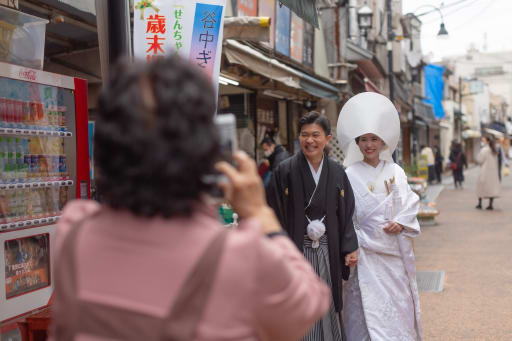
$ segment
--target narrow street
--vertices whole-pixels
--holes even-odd
[[[476,181],[480,169],[476,167],[466,172],[466,182],[463,190],[455,190],[449,176],[445,177],[444,189],[437,201],[440,214],[437,219],[438,226],[423,227],[421,237],[415,241],[415,249],[418,271],[445,271],[444,290],[438,293],[428,292],[420,292],[424,340],[512,340],[512,211],[509,206],[512,199],[512,177],[503,177],[502,197],[495,201],[495,211],[479,210],[475,209],[477,201],[475,193]],[[482,205],[486,208],[488,203],[486,199]]]

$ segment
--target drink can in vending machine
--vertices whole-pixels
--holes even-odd
[[[66,114],[67,108],[63,106],[61,106],[58,108],[59,114],[59,120],[60,130],[62,131],[66,131],[67,129],[67,125]]]
[[[30,165],[31,170],[32,178],[34,181],[38,181],[40,176],[39,172],[38,155],[31,155],[31,167]]]
[[[62,178],[66,178],[67,176],[67,167],[66,156],[64,155],[60,155],[59,158],[59,169],[60,177]]]
[[[30,107],[30,102],[23,101],[22,104],[22,105],[23,125],[27,128],[30,128],[32,124],[31,118]]]
[[[26,170],[27,178],[28,181],[31,181],[33,176],[32,171],[31,159],[31,155],[25,154],[24,157],[24,166]]]
[[[37,103],[35,102],[30,102],[30,121],[33,127],[34,127],[38,124],[37,117]]]
[[[59,167],[60,158],[59,155],[51,155],[51,163],[52,175],[55,180],[59,178],[60,171],[59,169],[60,165]]]
[[[7,127],[8,118],[7,114],[6,105],[6,99],[4,98],[0,98],[0,127]]]
[[[15,120],[13,100],[9,99],[6,99],[5,104],[6,113],[8,126],[10,127],[14,127],[15,125]]]
[[[39,102],[36,102],[36,109],[37,119],[38,125],[40,125],[44,128],[46,127],[47,123],[43,106],[43,104]]]
[[[39,169],[40,177],[44,180],[49,176],[48,171],[48,156],[46,155],[38,155]]]
[[[13,109],[14,113],[15,125],[17,128],[21,128],[23,124],[23,101],[13,100]]]

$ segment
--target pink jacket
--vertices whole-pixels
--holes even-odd
[[[162,317],[166,315],[187,275],[216,231],[223,228],[211,210],[201,209],[192,218],[158,219],[137,218],[128,212],[115,211],[91,201],[74,201],[67,205],[58,224],[56,243],[57,258],[64,237],[71,224],[95,212],[101,208],[101,212],[82,225],[77,253],[78,288],[80,298],[92,302],[98,302]],[[287,237],[279,236],[269,239],[261,233],[256,220],[247,220],[228,236],[210,298],[205,309],[204,317],[198,328],[197,340],[270,340],[275,341],[298,340],[327,310],[330,303],[330,290],[315,274],[311,266]],[[84,336],[81,340],[97,340]]]

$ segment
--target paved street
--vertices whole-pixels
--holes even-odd
[[[421,296],[423,329],[424,340],[512,340],[512,177],[504,178],[502,197],[495,202],[495,211],[475,210],[477,200],[475,194],[476,178],[478,174],[478,167],[466,172],[466,182],[463,190],[455,190],[450,182],[446,181],[444,191],[440,194],[437,203],[441,213],[437,220],[439,225],[430,227],[424,227],[422,236],[415,241],[415,247],[418,271],[446,271],[444,289],[441,293],[422,292]],[[488,206],[485,200],[484,207]]]

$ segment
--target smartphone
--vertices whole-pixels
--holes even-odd
[[[236,119],[235,115],[231,114],[220,114],[215,117],[215,124],[218,128],[220,140],[221,156],[222,160],[229,162],[233,165],[233,159],[232,157],[234,153],[238,148],[236,126]]]
[[[238,148],[236,129],[236,117],[232,114],[220,114],[215,117],[214,121],[219,133],[220,149],[220,161],[227,161],[234,166],[233,155]],[[217,173],[209,176],[206,176],[204,180],[212,184],[217,184],[229,181],[223,174]],[[214,198],[220,199],[224,197],[222,190],[218,186],[214,186],[210,194]]]

